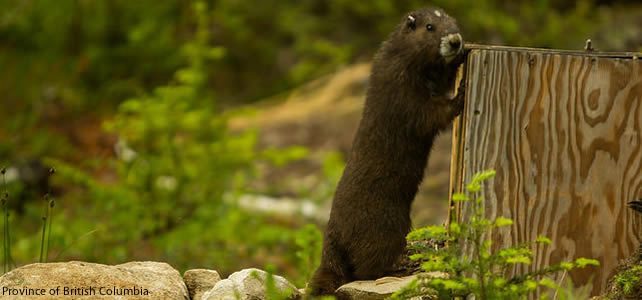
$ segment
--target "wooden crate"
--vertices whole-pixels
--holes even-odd
[[[576,286],[593,283],[593,295],[602,292],[620,260],[632,254],[642,240],[642,219],[625,206],[627,202],[642,197],[642,53],[600,53],[472,45],[465,68],[466,104],[464,113],[454,123],[451,193],[460,192],[475,172],[494,168],[498,173],[485,189],[486,213],[490,218],[501,216],[513,219],[515,225],[509,230],[492,234],[495,244],[513,245],[534,240],[539,234],[552,238],[553,246],[534,248],[535,259],[532,268],[581,257],[599,259],[601,267],[574,271],[570,274]],[[467,209],[451,201],[451,216],[460,222],[468,217]],[[515,269],[519,274],[526,269]]]

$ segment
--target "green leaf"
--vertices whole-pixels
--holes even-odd
[[[505,286],[508,281],[504,278],[502,277],[498,277],[500,278],[495,278],[493,281],[493,285],[498,288],[501,288]]]
[[[526,256],[513,256],[515,257],[510,257],[506,259],[506,262],[510,264],[523,264],[530,265],[532,262],[530,258]]]
[[[278,167],[282,167],[291,162],[303,159],[309,154],[309,150],[307,148],[299,146],[295,146],[283,149],[270,148],[265,150],[260,154],[266,159]]]
[[[503,217],[498,217],[495,221],[495,226],[498,227],[509,226],[513,224],[513,222],[511,219]]]
[[[142,110],[143,106],[142,102],[138,99],[131,99],[124,102],[119,106],[119,110],[123,113],[136,113]]]
[[[433,259],[425,262],[421,265],[421,268],[425,271],[429,272],[434,271],[445,271],[450,268],[449,267],[443,260],[441,257],[433,257]]]
[[[213,47],[209,50],[208,54],[208,58],[216,60],[224,57],[226,53],[226,49],[222,47]]]
[[[443,239],[447,236],[448,232],[446,228],[442,226],[436,226],[432,225],[434,226],[429,226],[411,231],[406,238],[409,241],[417,241],[429,239]]]
[[[472,193],[476,193],[480,191],[481,189],[481,184],[473,181],[474,182],[469,183],[466,188],[468,192]]]
[[[453,201],[460,202],[469,201],[470,199],[469,197],[462,193],[457,193],[453,195],[452,198]]]
[[[534,280],[528,279],[530,280],[527,280],[523,283],[525,288],[530,291],[535,290],[537,287],[537,282],[534,281]]]
[[[458,223],[454,222],[452,222],[451,224],[450,222],[449,228],[450,234],[454,236],[459,236],[461,233],[461,227]]]
[[[491,169],[483,171],[482,172],[477,174],[475,179],[479,181],[485,181],[489,179],[494,177],[496,175],[496,171]]]
[[[573,269],[574,268],[574,264],[569,262],[563,262],[558,265],[563,269],[568,271]]]
[[[463,283],[468,286],[469,289],[473,290],[477,288],[479,284],[479,281],[474,278],[464,277],[465,278],[461,278],[462,283]]]
[[[481,189],[481,184],[485,181],[495,176],[496,172],[493,170],[487,170],[485,171],[479,172],[474,175],[470,182],[467,186],[467,191],[471,193],[476,193],[480,191]]]
[[[578,267],[583,268],[587,266],[599,266],[600,264],[599,260],[583,258],[579,258],[577,259],[576,259],[575,263]]]
[[[539,285],[553,289],[557,289],[558,287],[557,283],[553,280],[547,277],[543,277],[539,282]]]
[[[417,260],[423,259],[425,256],[422,254],[413,254],[409,256],[410,260],[416,261]]]
[[[449,290],[458,291],[462,291],[467,290],[466,285],[460,282],[455,280],[447,279],[448,280],[443,280],[442,283],[445,289]]]
[[[547,245],[551,245],[552,243],[552,242],[549,238],[545,237],[547,236],[539,235],[535,241],[537,243]]]

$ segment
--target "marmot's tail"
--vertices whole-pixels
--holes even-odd
[[[633,201],[632,201],[628,203],[628,206],[632,209],[640,213],[642,213],[642,199],[637,200]]]

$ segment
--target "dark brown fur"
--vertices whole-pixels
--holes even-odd
[[[336,288],[349,281],[375,279],[390,274],[392,266],[402,253],[406,244],[405,238],[411,227],[410,208],[421,181],[434,138],[451,123],[452,119],[461,112],[463,105],[462,92],[454,99],[448,97],[455,81],[457,66],[462,62],[462,54],[449,63],[439,53],[441,37],[459,31],[454,19],[450,18],[441,10],[442,17],[435,16],[435,8],[430,8],[409,13],[416,19],[415,26],[410,26],[406,18],[381,46],[374,59],[364,111],[345,170],[336,190],[324,241],[321,264],[310,283],[310,295],[334,294]],[[433,24],[433,31],[427,30],[426,23]]]

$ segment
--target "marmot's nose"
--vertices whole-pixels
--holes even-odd
[[[461,39],[461,35],[459,34],[453,34],[449,39],[449,45],[454,49],[459,49],[461,46],[462,41]]]

